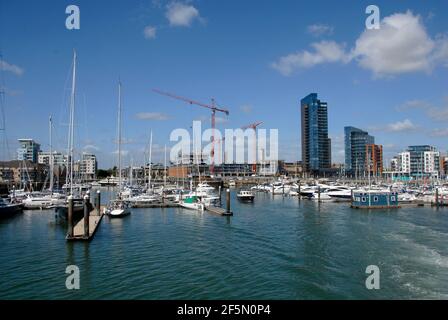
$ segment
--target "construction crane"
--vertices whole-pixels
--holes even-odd
[[[254,130],[255,140],[254,147],[255,151],[254,156],[255,154],[255,160],[252,167],[252,171],[255,173],[256,173],[257,167],[257,154],[256,149],[257,151],[257,145],[256,128],[264,122],[256,122],[242,127],[241,129],[245,130],[250,128]]]
[[[211,105],[210,105],[193,100],[173,94],[156,89],[153,89],[154,92],[159,94],[173,98],[178,100],[183,101],[191,105],[195,105],[210,109],[212,112],[211,118],[212,138],[211,140],[212,144],[211,152],[210,173],[213,174],[214,172],[214,149],[215,127],[215,118],[216,112],[222,112],[229,116],[229,111],[225,109],[218,108],[216,104],[215,99],[211,98]]]

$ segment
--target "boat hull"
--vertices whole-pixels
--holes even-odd
[[[12,204],[2,207],[0,207],[0,219],[10,217],[23,211],[23,205],[21,204]]]

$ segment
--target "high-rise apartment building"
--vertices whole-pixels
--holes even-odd
[[[328,136],[328,118],[327,103],[319,100],[316,93],[312,93],[301,100],[301,129],[302,151],[302,163],[306,172],[319,173],[331,168],[331,141]]]

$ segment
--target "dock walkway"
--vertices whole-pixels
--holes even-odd
[[[81,219],[74,227],[73,232],[73,236],[71,236],[67,235],[66,240],[71,241],[81,240],[84,241],[88,241],[92,239],[103,217],[104,216],[103,211],[104,206],[101,206],[99,216],[95,209],[94,209],[90,212],[89,219],[89,234],[88,236],[84,236],[84,218]]]

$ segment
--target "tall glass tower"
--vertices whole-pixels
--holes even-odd
[[[305,172],[309,172],[318,173],[323,170],[331,168],[331,143],[328,137],[328,122],[327,103],[319,100],[316,93],[312,93],[301,100],[301,128],[302,150],[302,160]]]
[[[346,126],[348,127],[344,127],[345,139],[345,168],[346,172],[353,174],[363,174],[367,171],[366,156],[366,146],[371,145],[375,143],[374,137],[368,134],[368,132],[362,130],[351,126]]]

